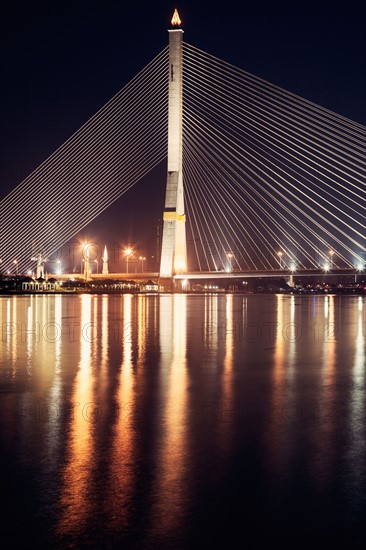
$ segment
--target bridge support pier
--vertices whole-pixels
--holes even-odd
[[[174,278],[172,277],[160,277],[158,280],[159,292],[175,293],[176,289],[176,282]]]

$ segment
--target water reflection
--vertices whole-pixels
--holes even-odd
[[[163,296],[160,302],[160,344],[161,348],[160,377],[160,388],[163,409],[162,413],[156,464],[159,474],[153,489],[152,519],[150,528],[154,535],[160,538],[171,536],[180,525],[184,517],[187,503],[187,488],[184,482],[187,465],[187,423],[186,419],[187,409],[186,405],[187,393],[187,370],[186,355],[187,347],[186,336],[187,296],[183,295]]]
[[[366,458],[366,433],[365,406],[366,402],[365,387],[366,352],[365,341],[365,305],[363,300],[360,296],[357,300],[357,307],[358,311],[357,318],[357,325],[352,374],[352,386],[350,402],[350,436],[348,457],[349,461],[351,482],[356,489],[360,486],[364,477]]]
[[[134,425],[135,401],[134,377],[132,357],[132,303],[135,298],[131,295],[126,295],[123,302],[123,326],[128,329],[121,341],[122,351],[122,361],[117,379],[114,398],[116,406],[115,414],[116,418],[113,428],[113,437],[110,460],[108,460],[109,475],[106,493],[106,510],[109,528],[114,530],[125,529],[128,524],[132,509],[131,502],[133,493],[135,468],[135,433],[136,429]]]
[[[70,402],[71,415],[69,420],[69,424],[66,428],[68,433],[66,464],[61,474],[61,504],[62,512],[57,530],[62,534],[71,532],[80,531],[89,513],[93,501],[91,497],[89,483],[93,466],[92,456],[93,444],[93,435],[95,424],[91,415],[93,399],[94,379],[91,361],[92,353],[92,339],[90,331],[92,314],[92,297],[84,294],[81,298],[80,325],[80,360]]]
[[[122,548],[126,539],[139,547],[164,547],[204,545],[200,530],[210,539],[210,530],[224,524],[241,533],[231,517],[243,517],[241,499],[246,495],[256,517],[267,513],[266,520],[275,531],[278,520],[291,516],[292,525],[301,525],[301,515],[320,531],[331,524],[328,508],[342,523],[350,517],[364,518],[362,508],[366,492],[364,473],[366,465],[365,394],[365,298],[359,297],[315,296],[317,297],[209,295],[201,296],[177,295],[145,296],[29,296],[0,298],[0,311],[3,324],[0,357],[0,378],[5,415],[0,416],[0,435],[8,471],[16,479],[20,470],[23,480],[31,471],[37,487],[33,523],[49,526],[49,540],[66,540],[72,547],[87,547],[92,532],[95,547],[102,547],[109,538]]]

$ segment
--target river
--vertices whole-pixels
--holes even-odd
[[[213,548],[259,548],[277,543],[297,548],[310,544],[340,544],[349,548],[364,548],[366,517],[366,423],[365,340],[366,298],[361,296],[222,295],[85,295],[22,295],[0,298],[2,333],[0,356],[0,427],[2,494],[2,525],[0,539],[3,548],[17,547],[25,541],[37,548]]]

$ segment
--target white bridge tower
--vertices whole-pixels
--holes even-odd
[[[183,31],[180,27],[181,22],[177,10],[175,10],[172,20],[173,29],[169,30],[169,100],[168,123],[168,160],[165,208],[163,219],[162,249],[160,267],[160,277],[170,278],[175,274],[187,272],[186,229],[185,224],[184,195],[182,165],[182,61]]]

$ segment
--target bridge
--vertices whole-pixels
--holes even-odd
[[[263,80],[184,42],[179,14],[175,12],[169,32],[169,44],[118,93],[43,163],[0,202],[0,273],[25,273],[34,270],[34,258],[38,258],[38,272],[42,273],[45,258],[56,261],[58,250],[91,221],[162,163],[166,165],[166,191],[159,272],[127,273],[92,273],[88,247],[81,251],[84,262],[79,275],[86,279],[106,277],[155,278],[170,280],[241,277],[281,277],[356,274],[365,271],[366,245],[365,126],[355,122]]]

